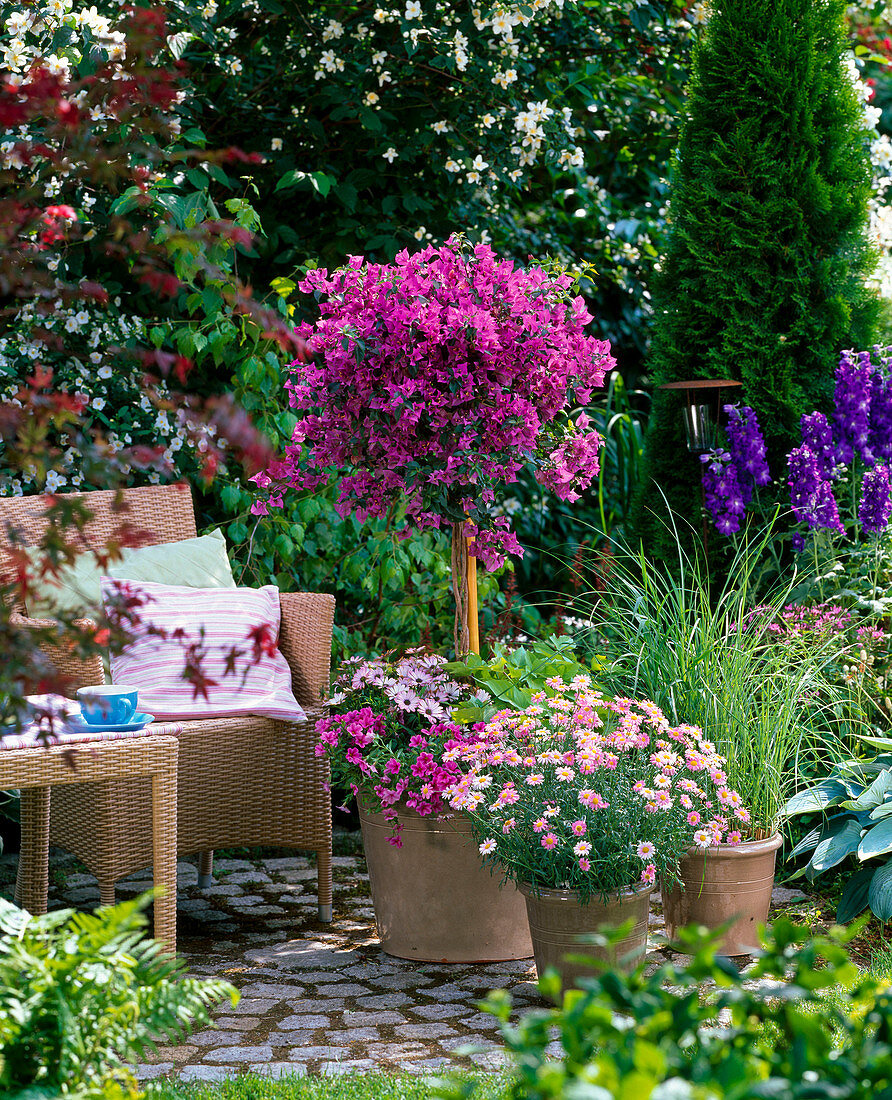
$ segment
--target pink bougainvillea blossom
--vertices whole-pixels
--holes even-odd
[[[476,553],[489,568],[522,551],[505,517],[493,515],[496,487],[515,481],[522,467],[532,465],[539,480],[569,502],[597,476],[600,439],[585,414],[569,415],[574,405],[587,401],[615,363],[608,343],[584,333],[591,319],[581,297],[571,295],[572,279],[537,267],[519,268],[484,245],[473,247],[455,236],[442,247],[399,253],[392,265],[373,264],[356,255],[339,271],[310,270],[299,289],[318,298],[320,318],[297,329],[314,356],[311,362],[295,361],[287,387],[290,404],[300,417],[283,458],[254,480],[263,494],[253,511],[280,506],[287,487],[316,488],[338,478],[338,512],[360,518],[385,515],[395,503],[405,510],[407,530],[442,527],[468,519]]]

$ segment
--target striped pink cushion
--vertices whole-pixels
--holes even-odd
[[[253,643],[249,632],[263,623],[269,628],[269,637],[278,641],[280,623],[279,589],[273,585],[260,588],[193,588],[146,582],[115,582],[106,576],[100,580],[104,600],[120,584],[151,599],[139,610],[143,631],[123,652],[111,656],[112,682],[139,688],[138,710],[153,714],[157,720],[256,715],[285,720],[301,720],[306,716],[292,693],[290,668],[278,648],[273,656],[263,653],[257,663],[252,663]],[[207,686],[208,698],[195,695],[192,682],[183,679],[185,645],[198,640],[203,626],[205,654],[200,668],[210,682]],[[186,639],[162,639],[144,632],[150,624],[169,633],[182,628]],[[236,673],[226,672],[226,655],[234,645],[246,654],[237,662]]]

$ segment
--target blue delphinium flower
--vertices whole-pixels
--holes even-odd
[[[810,528],[834,530],[840,533],[845,533],[830,482],[823,478],[817,457],[805,444],[788,453],[788,475],[793,513],[800,522],[806,522]]]
[[[737,468],[737,478],[742,487],[750,489],[747,503],[751,496],[751,485],[768,485],[771,481],[766,454],[765,443],[755,411],[750,406],[725,405],[725,411],[728,415],[727,432],[731,457]]]
[[[717,449],[699,458],[704,465],[702,475],[706,507],[712,516],[717,530],[724,535],[730,535],[740,531],[740,518],[744,513],[747,500],[749,499],[739,481],[737,468],[729,452]]]
[[[839,438],[837,457],[845,466],[850,464],[857,453],[868,466],[874,465],[875,459],[870,443],[871,379],[873,371],[870,352],[864,351],[857,353],[857,362],[853,351],[844,351],[841,356],[836,373],[834,420]]]
[[[818,412],[802,415],[800,423],[802,442],[815,456],[822,479],[829,481],[834,479],[837,463],[837,447],[834,442],[832,428],[825,414]]]
[[[875,370],[871,378],[869,437],[871,450],[876,459],[887,461],[892,460],[892,378],[889,374],[889,363],[887,359],[881,367]]]
[[[858,509],[858,517],[866,533],[875,534],[886,529],[892,514],[892,486],[890,486],[889,470],[886,465],[878,465],[866,472],[862,480],[861,493]]]

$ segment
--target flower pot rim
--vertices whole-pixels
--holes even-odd
[[[465,814],[460,811],[450,808],[436,813],[422,814],[417,811],[406,806],[404,802],[400,801],[389,808],[395,811],[399,817],[410,819],[418,819],[424,821],[433,821],[442,822],[465,818]],[[357,799],[357,810],[359,814],[369,819],[378,819],[389,821],[385,816],[381,808],[369,809]]]
[[[524,896],[557,901],[571,901],[579,904],[577,891],[561,888],[535,887],[531,884],[517,879],[516,884],[518,889]],[[637,884],[628,884],[628,885],[619,889],[607,892],[606,897],[607,901],[625,898],[633,898],[652,893],[656,887],[652,884]],[[593,894],[593,898],[600,899],[603,895]]]
[[[718,858],[725,859],[745,858],[777,850],[783,844],[783,838],[778,831],[767,837],[754,840],[744,841],[737,845],[721,844],[707,848],[691,847],[683,858],[697,858],[701,856],[714,859]]]

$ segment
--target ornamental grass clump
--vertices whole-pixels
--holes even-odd
[[[613,365],[609,343],[584,333],[592,318],[568,275],[498,259],[491,249],[454,236],[441,247],[397,254],[393,265],[372,264],[355,255],[341,270],[311,270],[299,288],[319,300],[319,319],[298,328],[313,355],[312,362],[295,361],[287,388],[290,406],[300,416],[282,460],[255,479],[265,498],[254,503],[255,515],[281,505],[287,488],[316,488],[337,480],[339,514],[360,518],[390,516],[409,533],[430,528],[452,530],[454,586],[461,582],[464,535],[475,539],[474,552],[487,569],[500,566],[508,555],[523,555],[507,517],[493,511],[498,488],[515,481],[522,468],[532,466],[539,481],[569,502],[598,476],[601,439],[585,414],[572,409],[587,402]],[[467,651],[467,643],[456,637],[457,656]],[[463,608],[464,593],[456,586],[457,606]]]
[[[443,754],[468,735],[449,719],[449,707],[468,692],[444,672],[444,657],[412,651],[397,660],[353,658],[347,661],[334,683],[334,692],[330,700],[331,715],[316,722],[319,739],[315,754],[329,758],[333,785],[351,792],[366,810],[380,813],[393,825],[391,843],[401,847],[397,807],[407,808],[425,816],[449,810],[444,793],[457,779],[460,768]]]
[[[694,845],[705,849],[722,843],[737,844],[750,817],[738,793],[728,787],[723,760],[695,726],[671,727],[658,707],[648,701],[606,698],[593,688],[589,677],[580,674],[568,684],[558,678],[548,680],[548,692],[536,692],[533,704],[521,711],[502,711],[482,728],[476,727],[477,741],[457,744],[443,751],[444,763],[458,763],[463,774],[446,793],[451,807],[468,815],[482,857],[502,870],[506,877],[542,889],[572,890],[582,903],[640,883],[653,884],[658,875],[670,882],[677,881],[679,859]]]
[[[753,817],[752,838],[774,833],[783,805],[821,761],[839,754],[843,738],[866,728],[861,710],[853,704],[849,685],[838,678],[837,663],[849,644],[833,631],[814,631],[795,645],[782,643],[784,610],[790,603],[796,577],[766,595],[756,610],[751,603],[769,530],[759,543],[742,545],[731,562],[728,580],[720,591],[710,583],[704,559],[686,556],[677,542],[677,570],[656,567],[643,553],[617,555],[602,590],[590,597],[591,627],[578,638],[580,646],[600,656],[599,680],[607,692],[652,698],[673,723],[694,723],[726,759],[730,783],[742,796]]]

